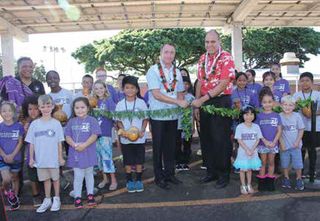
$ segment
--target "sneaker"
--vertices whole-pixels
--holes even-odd
[[[138,192],[143,192],[144,190],[144,185],[142,181],[136,181],[135,184],[135,191]]]
[[[127,191],[130,193],[134,193],[136,191],[135,188],[135,182],[133,181],[128,181],[126,185]]]
[[[304,183],[302,179],[297,179],[296,181],[296,185],[295,189],[300,190],[300,191],[304,190]]]
[[[74,202],[74,204],[75,208],[79,209],[83,208],[83,204],[81,198],[77,197]]]
[[[61,204],[60,197],[53,197],[53,201],[50,211],[59,211],[61,206]]]
[[[203,170],[207,170],[207,167],[205,166],[201,166],[200,169]]]
[[[69,192],[69,196],[73,198],[75,198],[75,195],[74,190],[73,190]]]
[[[202,156],[202,152],[200,148],[196,153],[196,155],[201,156]]]
[[[18,210],[20,207],[20,202],[15,203],[17,204],[10,205],[10,206],[9,210],[12,211]]]
[[[176,171],[182,171],[183,169],[182,165],[181,164],[177,164],[176,167]]]
[[[251,185],[247,185],[247,191],[249,194],[253,194],[254,192],[254,190]]]
[[[289,188],[290,190],[291,186],[290,181],[288,178],[284,178],[282,182],[282,187],[285,188]]]
[[[188,165],[187,164],[183,164],[182,168],[183,168],[184,171],[189,171],[190,169]]]
[[[33,198],[33,207],[37,208],[38,207],[41,205],[42,201],[41,200],[41,196],[39,195],[35,196]]]
[[[7,198],[7,202],[8,201],[10,205],[14,205],[18,203],[19,203],[19,199],[18,198],[12,190],[9,190],[9,191],[5,193]]]
[[[245,194],[244,195],[248,194],[248,192],[245,185],[241,185],[240,188],[240,189],[241,194]]]
[[[51,198],[45,198],[40,206],[36,211],[38,213],[42,213],[44,212],[51,207],[52,203]]]
[[[90,193],[87,197],[87,200],[88,206],[96,206],[97,204],[93,195],[91,194]]]
[[[114,183],[109,186],[109,190],[112,191],[116,190],[118,185],[117,183]]]

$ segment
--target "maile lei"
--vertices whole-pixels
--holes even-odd
[[[176,68],[174,66],[173,69],[173,80],[171,86],[171,88],[169,88],[169,85],[164,73],[162,66],[159,62],[158,65],[161,81],[167,93],[174,92],[176,86],[177,80]]]
[[[215,58],[210,68],[208,66],[209,54],[210,53],[206,52],[204,63],[203,61],[201,65],[202,69],[202,76],[203,80],[208,81],[210,75],[214,75],[216,67],[216,64],[221,55],[222,51],[219,47],[218,54]]]

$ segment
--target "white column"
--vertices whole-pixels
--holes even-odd
[[[1,34],[1,41],[2,57],[2,61],[3,75],[5,76],[10,75],[14,76],[15,75],[14,70],[14,56],[13,39],[13,35],[6,33],[5,34]]]
[[[232,54],[234,59],[236,70],[241,71],[243,70],[243,54],[242,35],[242,24],[240,23],[233,23],[231,27],[231,32],[232,50]]]

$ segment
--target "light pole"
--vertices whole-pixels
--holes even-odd
[[[63,47],[53,46],[43,46],[43,51],[46,52],[53,53],[53,58],[54,70],[56,70],[56,53],[65,53],[66,51],[67,50]]]

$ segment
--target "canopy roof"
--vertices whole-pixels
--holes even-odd
[[[206,0],[110,0],[103,1],[99,0],[15,0],[0,0],[0,33],[9,31],[18,37],[23,38],[24,34],[79,31],[104,30],[138,28],[162,28],[185,27],[201,27],[224,26],[239,21],[241,25],[265,27],[274,26],[320,26],[320,0],[218,0],[214,1]]]

